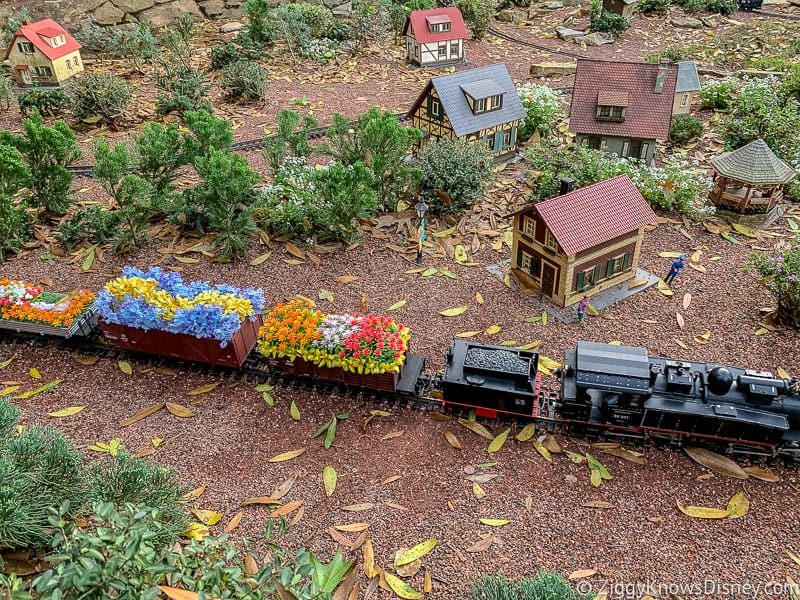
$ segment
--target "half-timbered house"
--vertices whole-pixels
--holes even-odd
[[[465,62],[464,43],[467,37],[466,27],[461,13],[457,7],[445,7],[435,9],[414,11],[409,14],[404,25],[402,32],[406,48],[407,60],[413,64],[424,67],[436,67],[457,65]]]
[[[572,191],[562,183],[562,195],[521,209],[513,214],[514,218],[512,257],[512,272],[524,289],[549,297],[556,305],[565,307],[579,301],[585,294],[590,296],[634,277],[638,265],[645,225],[656,222],[658,218],[626,174]]]
[[[676,64],[665,63],[657,64],[578,59],[577,64],[570,112],[569,127],[576,135],[576,143],[622,157],[640,159],[650,163],[653,158],[656,141],[668,139],[671,120],[678,68]]]
[[[71,35],[51,18],[32,23],[25,20],[15,34],[6,50],[4,58],[10,61],[14,78],[18,85],[58,85],[84,70],[79,50],[81,46]]]
[[[504,63],[462,71],[454,74],[438,76],[431,79],[408,112],[408,116],[413,122],[413,126],[427,134],[423,142],[430,138],[451,138],[484,143],[499,160],[513,154],[516,146],[518,124],[527,115]]]

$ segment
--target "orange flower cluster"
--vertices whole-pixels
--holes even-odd
[[[59,327],[70,327],[73,323],[74,318],[80,315],[94,300],[94,294],[88,290],[81,290],[63,311],[49,310],[29,306],[15,305],[0,308],[0,316],[5,319],[33,322]]]
[[[264,323],[259,332],[259,346],[263,354],[267,356],[287,356],[293,359],[298,355],[298,351],[310,347],[311,342],[320,338],[321,334],[317,329],[324,316],[319,310],[314,309],[312,302],[297,300],[293,300],[286,304],[279,304],[268,314]]]

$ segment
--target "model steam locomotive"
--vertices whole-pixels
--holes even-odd
[[[575,349],[566,349],[563,366],[554,371],[558,384],[555,390],[544,388],[539,355],[535,351],[456,340],[446,352],[444,372],[429,374],[426,356],[406,352],[400,371],[369,375],[315,364],[297,357],[267,358],[253,349],[254,338],[233,365],[249,376],[297,377],[421,403],[425,405],[475,410],[477,416],[491,418],[503,416],[536,421],[549,430],[560,428],[580,434],[610,436],[640,440],[665,439],[674,442],[701,442],[723,447],[726,451],[800,458],[800,387],[797,380],[778,379],[770,373],[711,364],[650,357],[644,348],[579,341]],[[177,357],[187,363],[186,354],[174,353],[161,344],[158,349],[138,347],[132,336],[106,335],[102,343],[107,346]],[[90,309],[66,332],[86,340],[102,338],[95,313]],[[46,327],[7,323],[3,327],[46,335]],[[85,342],[89,352],[96,342]],[[190,360],[210,363],[203,357]]]

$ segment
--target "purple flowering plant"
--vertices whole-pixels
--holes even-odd
[[[758,272],[761,276],[759,283],[767,288],[776,300],[778,305],[777,320],[800,330],[800,234],[798,233],[792,242],[780,241],[773,249],[766,251],[759,251],[749,254],[745,270]]]
[[[226,346],[240,328],[245,319],[255,320],[264,307],[265,299],[262,289],[248,288],[241,289],[227,284],[212,285],[202,281],[184,282],[179,274],[154,267],[145,272],[133,267],[124,267],[122,276],[109,282],[97,296],[97,303],[100,317],[107,322],[148,330],[154,329],[220,340],[222,348]]]

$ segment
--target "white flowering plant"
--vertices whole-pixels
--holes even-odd
[[[748,255],[745,271],[757,271],[761,276],[759,283],[767,288],[776,300],[778,305],[776,320],[796,329],[800,329],[800,233],[791,242],[781,241],[771,250],[754,252]]]
[[[530,83],[518,87],[517,91],[521,102],[526,111],[526,116],[518,130],[518,139],[526,142],[537,130],[541,136],[547,135],[553,128],[557,121],[565,117],[563,104],[556,92],[546,85],[539,85]]]

